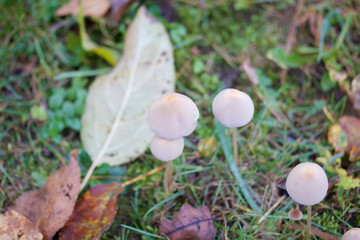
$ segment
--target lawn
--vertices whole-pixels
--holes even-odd
[[[118,22],[104,17],[56,16],[55,11],[65,4],[67,0],[2,0],[0,4],[0,139],[0,213],[4,213],[22,193],[42,187],[49,176],[67,162],[71,151],[77,149],[82,179],[92,163],[79,134],[83,126],[81,119],[90,87],[98,75],[108,74],[125,51],[125,35],[140,6],[144,5],[164,26],[170,37],[174,56],[175,91],[186,95],[194,101],[200,112],[197,129],[186,138],[183,154],[173,162],[173,193],[167,193],[163,188],[164,164],[153,156],[149,148],[134,160],[120,165],[102,164],[95,169],[86,187],[114,182],[123,183],[156,169],[157,172],[126,186],[117,199],[118,210],[110,229],[102,235],[100,239],[167,239],[159,233],[159,224],[164,218],[171,219],[186,202],[194,207],[209,207],[215,228],[214,239],[310,239],[305,233],[307,207],[295,203],[288,195],[285,186],[286,178],[293,167],[302,162],[315,162],[324,168],[329,181],[329,188],[325,199],[312,207],[312,239],[339,239],[348,229],[360,226],[360,205],[358,196],[360,185],[360,155],[356,155],[360,148],[360,74],[360,5],[358,1],[304,1],[220,0],[134,1]],[[234,131],[215,121],[212,111],[212,100],[223,88],[235,88],[247,93],[253,100],[255,108],[253,119],[249,124]],[[82,47],[83,29],[94,43],[105,48],[106,56]],[[289,219],[288,212],[299,207],[304,217],[299,222]],[[234,163],[237,155],[240,164]]]

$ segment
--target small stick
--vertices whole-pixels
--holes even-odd
[[[237,139],[238,135],[237,128],[233,127],[232,129],[231,127],[231,130],[233,138],[233,150],[234,160],[237,166],[240,168],[242,167],[242,162],[239,158],[238,156]]]
[[[166,193],[171,193],[172,178],[173,166],[173,161],[169,161],[168,163],[167,161],[166,168],[164,178],[164,183],[163,181],[164,187],[164,189]]]
[[[278,207],[278,204],[279,206],[281,202],[282,203],[286,197],[284,194],[282,197],[278,199],[278,200],[265,214],[259,221],[258,224],[260,224],[266,219],[266,215],[267,216]]]
[[[310,238],[311,240],[311,205],[307,206],[307,222],[306,229],[306,233]]]
[[[158,167],[146,173],[132,179],[125,182],[121,184],[121,187],[124,187],[128,185],[132,184],[145,178],[159,172],[163,171],[165,168],[165,166],[161,166],[159,167]]]

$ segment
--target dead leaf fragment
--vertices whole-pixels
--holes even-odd
[[[0,214],[0,240],[11,240],[15,239],[24,240],[39,240],[44,239],[42,235],[34,224],[21,214],[14,210],[10,210],[4,214]]]
[[[77,202],[75,209],[69,220],[59,234],[60,239],[67,240],[89,239],[93,240],[100,239],[102,233],[109,229],[112,224],[117,211],[117,196],[124,190],[119,183],[111,183],[109,184],[100,184],[86,191]]]
[[[85,16],[100,17],[104,16],[108,11],[109,10],[111,5],[111,1],[109,0],[82,0],[83,15]],[[56,16],[63,16],[71,14],[72,15],[77,15],[79,11],[79,0],[71,0],[71,1],[59,8],[55,13]]]
[[[20,212],[37,226],[46,239],[52,238],[58,230],[64,226],[73,211],[80,189],[80,169],[77,160],[77,151],[73,150],[70,155],[70,161],[68,165],[58,170],[49,176],[45,185],[37,191],[30,191],[23,194],[15,201],[15,205],[9,209],[11,209]]]
[[[344,116],[339,119],[338,123],[331,126],[328,131],[328,139],[331,144],[337,152],[345,152],[349,154],[350,161],[357,161],[360,157],[360,121],[358,118],[350,116]]]
[[[214,219],[211,215],[210,210],[205,206],[194,208],[190,205],[186,203],[181,208],[179,212],[175,214],[172,221],[166,219],[161,222],[159,229],[159,233],[166,236],[171,240],[182,240],[186,239],[199,240],[212,240],[214,236],[215,231],[215,227],[213,224]]]
[[[352,91],[354,102],[354,108],[358,110],[360,110],[360,74],[353,79],[353,80],[351,84],[352,86]]]
[[[110,15],[110,19],[116,22],[120,22],[119,21],[122,17],[126,11],[135,1],[136,0],[111,0],[112,4],[112,9]]]
[[[256,86],[259,84],[259,80],[255,69],[252,66],[248,57],[243,63],[241,67],[242,69],[245,73],[248,78],[253,85]]]

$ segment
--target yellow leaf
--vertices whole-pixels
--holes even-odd
[[[339,178],[341,179],[337,185],[337,186],[342,187],[346,190],[357,188],[359,188],[360,186],[360,179],[358,178],[354,178],[351,176],[344,176]]]

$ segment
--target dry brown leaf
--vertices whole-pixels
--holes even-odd
[[[10,210],[4,214],[0,214],[0,240],[11,240],[15,239],[24,240],[39,240],[44,239],[42,235],[34,224],[21,214],[14,210]]]
[[[15,201],[15,205],[9,209],[16,210],[25,216],[37,226],[46,239],[52,238],[59,229],[62,228],[72,213],[80,190],[80,169],[77,162],[77,151],[73,150],[70,155],[70,163],[66,166],[58,170],[51,175],[49,177],[45,185],[37,191],[30,191],[23,194]]]
[[[186,239],[199,240],[212,240],[214,236],[215,231],[215,227],[212,222],[216,219],[211,216],[210,210],[205,206],[194,208],[190,205],[186,203],[181,208],[179,212],[175,214],[172,221],[166,219],[161,222],[159,229],[159,233],[167,237],[171,240],[182,240]]]
[[[352,84],[352,91],[354,102],[354,107],[355,109],[360,110],[360,74],[353,79]]]
[[[111,0],[82,0],[83,16],[102,17],[107,13],[111,6]],[[77,15],[79,11],[79,5],[80,1],[78,0],[71,0],[71,1],[59,8],[55,13],[56,16],[62,16],[71,14],[73,15]]]
[[[259,80],[255,69],[252,66],[248,57],[243,63],[241,67],[244,72],[250,81],[254,86],[257,86],[259,84]]]
[[[136,0],[111,0],[112,4],[112,9],[110,15],[110,19],[116,22],[120,22],[119,21],[122,17],[126,11],[135,1]]]

